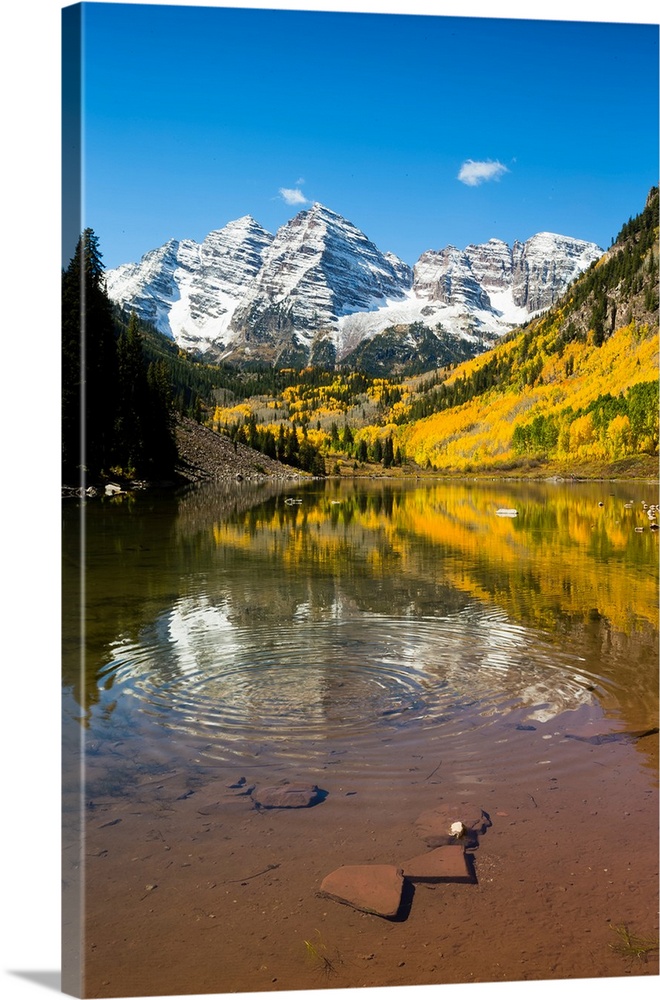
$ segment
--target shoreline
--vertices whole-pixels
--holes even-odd
[[[321,478],[299,469],[286,465],[187,418],[182,418],[177,422],[176,435],[179,459],[172,479],[149,480],[114,475],[85,486],[62,485],[62,497],[90,497],[133,492],[146,489],[175,489],[202,482],[307,482]],[[408,467],[383,468],[374,464],[356,468],[347,459],[342,467],[340,458],[335,459],[341,471],[322,477],[325,481],[342,480],[446,481],[477,480],[557,482],[660,482],[660,470],[657,457],[643,455],[606,464],[594,463],[549,463],[524,469],[477,468],[469,470],[432,470]]]

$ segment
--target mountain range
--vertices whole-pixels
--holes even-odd
[[[352,223],[317,202],[309,209],[301,212],[272,235],[248,215],[210,233],[202,242],[174,239],[144,255],[139,262],[122,265],[105,273],[109,298],[204,360],[287,366],[353,364],[368,357],[375,367],[387,360],[404,365],[423,355],[426,368],[451,357],[474,356],[504,333],[548,309],[576,278],[604,253],[595,243],[550,233],[540,233],[511,247],[497,238],[461,250],[452,246],[424,252],[413,268],[390,252],[382,252]]]

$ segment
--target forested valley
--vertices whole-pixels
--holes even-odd
[[[64,482],[83,483],[118,475],[151,480],[174,477],[177,466],[175,424],[183,415],[273,458],[312,475],[500,474],[535,475],[554,472],[595,475],[635,475],[654,470],[658,451],[658,188],[653,188],[642,212],[624,225],[607,253],[578,278],[553,308],[475,358],[407,378],[373,377],[360,370],[241,368],[209,363],[190,355],[132,314],[123,314],[107,299],[100,247],[93,230],[85,230],[62,280],[62,413]]]

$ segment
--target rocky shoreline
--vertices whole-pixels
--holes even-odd
[[[226,436],[199,424],[188,418],[180,418],[177,423],[176,440],[179,459],[176,471],[181,480],[187,482],[199,482],[209,480],[261,481],[265,479],[290,480],[310,479],[310,475],[273,459],[239,442],[233,442]]]
[[[172,480],[158,482],[115,476],[108,480],[92,484],[85,488],[68,484],[62,486],[62,497],[93,497],[101,495],[109,496],[156,487],[166,488],[205,482],[244,482],[248,483],[306,481],[311,478],[310,474],[277,461],[239,442],[232,442],[229,438],[185,417],[178,417],[175,431],[178,459]]]
[[[297,481],[308,481],[313,478],[310,474],[277,461],[239,442],[233,442],[228,437],[185,417],[178,417],[175,431],[178,459],[173,480],[156,482],[115,477],[111,480],[91,485],[85,489],[78,486],[64,485],[61,492],[64,497],[110,495],[156,487],[167,488],[205,482],[283,483]],[[466,477],[470,479],[603,481],[630,480],[658,481],[658,461],[654,456],[640,456],[607,465],[597,463],[570,468],[548,465],[516,470],[476,470]],[[356,471],[351,467],[350,478],[393,478],[399,480],[408,478],[441,480],[463,478],[467,476],[447,473],[430,474],[417,467],[408,474],[400,469],[384,470],[374,465]],[[347,466],[342,471],[344,478],[349,471]]]

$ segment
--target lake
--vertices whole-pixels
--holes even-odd
[[[85,890],[83,961],[88,996],[255,991],[657,974],[657,909],[658,539],[644,506],[658,503],[657,483],[381,480],[209,485],[170,494],[64,501],[64,817],[65,899]],[[419,885],[398,920],[385,920],[317,895],[322,878],[342,864],[401,864],[427,849],[415,821],[438,805],[461,816],[482,809],[489,823],[471,846],[474,882]],[[317,784],[323,800],[307,809],[255,809],[259,789],[283,782]],[[79,618],[81,510],[84,514],[84,626],[81,644]],[[65,932],[77,937],[75,906],[65,910]],[[84,858],[78,857],[78,815],[85,824]]]

